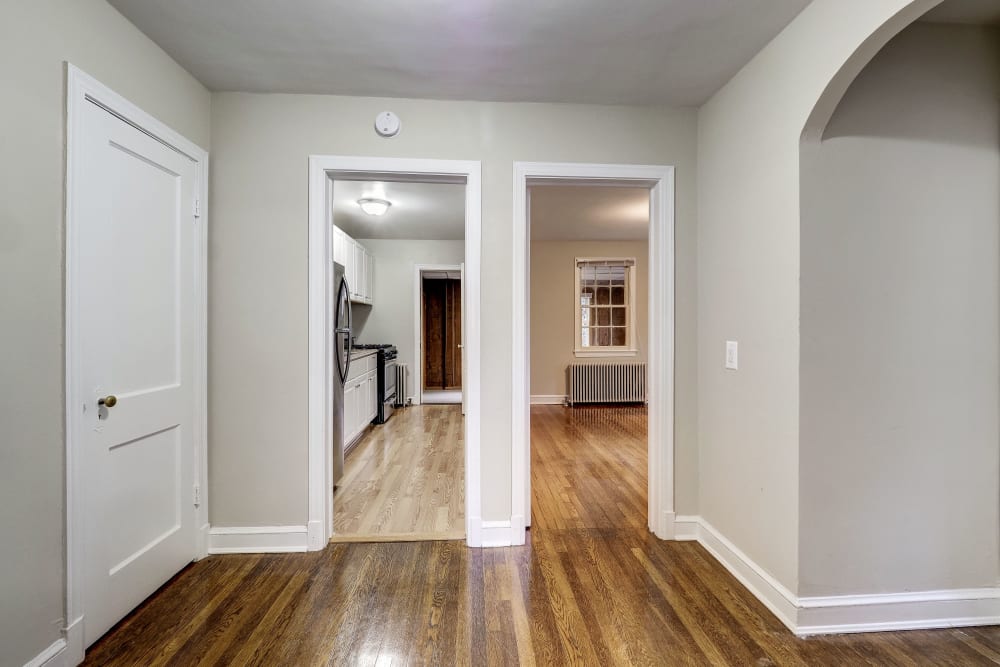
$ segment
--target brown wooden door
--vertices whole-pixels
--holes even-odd
[[[459,346],[462,340],[462,324],[461,281],[456,279],[426,279],[422,280],[423,306],[423,340],[424,360],[423,379],[424,389],[462,389],[462,350]]]

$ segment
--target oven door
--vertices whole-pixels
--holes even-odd
[[[382,399],[383,402],[395,403],[396,387],[396,374],[397,364],[395,360],[385,362],[383,369],[383,385],[384,389]]]

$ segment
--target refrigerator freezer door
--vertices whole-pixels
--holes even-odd
[[[349,288],[344,277],[344,266],[334,263],[334,284],[337,288],[336,299],[334,304],[333,331],[333,343],[336,369],[333,380],[333,421],[332,425],[333,437],[333,463],[333,485],[337,484],[343,475],[344,465],[345,430],[344,401],[344,383],[349,371],[352,335],[352,317]]]

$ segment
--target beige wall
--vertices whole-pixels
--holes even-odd
[[[648,243],[644,241],[615,242],[611,241],[532,241],[530,249],[530,282],[531,366],[530,395],[564,396],[566,392],[566,367],[577,360],[574,353],[576,313],[574,303],[575,279],[575,257],[634,257],[636,261],[636,286],[637,356],[628,361],[646,361],[648,329]]]
[[[207,91],[103,0],[19,0],[4,3],[0,23],[0,78],[4,83],[4,100],[0,110],[2,160],[0,164],[0,307],[3,343],[0,347],[0,375],[3,379],[0,407],[3,441],[0,445],[0,591],[0,665],[22,665],[60,637],[64,608],[63,300],[64,61],[69,61],[205,148],[209,145],[210,97]]]
[[[806,595],[894,592],[994,586],[998,580],[1000,394],[998,251],[1000,240],[1000,30],[915,23],[887,45],[855,81],[833,116],[821,145],[803,150],[800,593]]]
[[[695,265],[695,112],[691,110],[539,104],[508,104],[326,96],[234,94],[213,95],[210,355],[211,520],[214,525],[304,524],[307,514],[307,261],[307,158],[311,153],[481,160],[483,167],[483,422],[482,426],[483,518],[491,520],[510,519],[511,367],[512,164],[515,160],[671,164],[677,166],[678,384],[678,458],[689,460],[694,449]],[[372,117],[388,107],[403,119],[403,133],[390,140],[377,138],[372,129]]]
[[[361,327],[356,334],[359,341],[375,343],[394,343],[398,349],[398,362],[409,364],[410,374],[407,386],[407,396],[415,396],[414,378],[413,374],[418,357],[414,336],[414,325],[416,314],[414,298],[414,267],[418,264],[443,264],[458,265],[464,262],[464,240],[393,240],[367,239],[358,241],[375,256],[375,291],[372,306],[355,305],[356,322],[360,322]]]
[[[817,106],[826,104],[845,72],[874,55],[879,46],[937,0],[815,0],[699,111],[698,146],[698,376],[699,508],[703,517],[792,592],[798,589],[799,512],[799,142]],[[740,371],[724,370],[725,340],[740,342]]]

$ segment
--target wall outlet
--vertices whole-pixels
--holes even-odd
[[[738,370],[738,341],[726,341],[725,368],[729,370]]]

